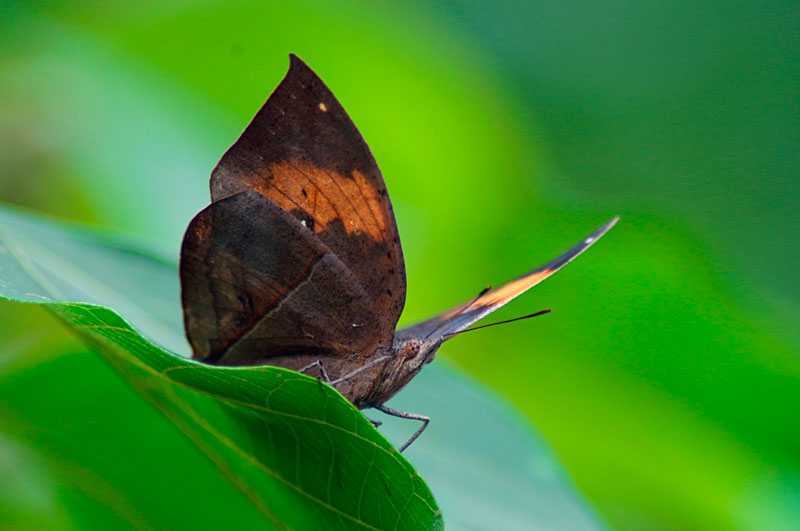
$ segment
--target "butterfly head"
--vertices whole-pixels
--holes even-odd
[[[415,373],[424,365],[433,361],[436,352],[442,343],[442,339],[438,338],[434,340],[414,338],[409,338],[395,342],[393,348],[397,357],[402,365],[409,371]]]
[[[397,393],[401,389],[421,370],[422,366],[433,361],[436,352],[444,339],[396,338],[391,348],[391,358],[387,363],[378,383],[370,397],[365,401],[364,406],[359,405],[359,407],[368,407],[382,404]]]

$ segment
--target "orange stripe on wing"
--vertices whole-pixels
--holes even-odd
[[[470,307],[470,309],[491,306],[497,304],[501,305],[515,298],[542,281],[557,271],[559,269],[546,269],[544,270],[530,273],[489,292],[475,301]]]

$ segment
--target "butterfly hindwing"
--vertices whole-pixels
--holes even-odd
[[[377,314],[369,296],[349,270],[336,256],[296,219],[256,192],[244,191],[211,204],[193,219],[184,238],[180,268],[185,326],[196,357],[205,361],[227,365],[279,365],[297,370],[311,359],[344,358],[358,352],[366,356],[374,352],[381,342]]]
[[[211,182],[212,201],[216,201],[247,189],[256,191],[296,218],[341,260],[369,295],[380,322],[381,342],[391,344],[395,326],[405,302],[406,282],[403,258],[393,211],[381,173],[364,140],[340,104],[318,76],[300,59],[291,54],[289,72],[234,145],[226,152],[213,172]]]

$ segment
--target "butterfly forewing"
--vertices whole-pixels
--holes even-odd
[[[432,318],[397,332],[398,338],[434,339],[465,330],[556,272],[591,246],[601,237],[619,220],[615,217],[560,255],[547,263],[493,290],[489,290],[470,301],[461,304]]]
[[[381,342],[391,344],[395,326],[405,302],[406,283],[403,259],[393,212],[383,179],[377,165],[361,135],[332,93],[312,70],[296,56],[291,55],[289,72],[237,141],[225,154],[212,174],[211,184],[212,200],[216,201],[247,189],[256,191],[296,218],[342,261],[368,294],[380,323]]]

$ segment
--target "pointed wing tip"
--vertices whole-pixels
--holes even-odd
[[[289,53],[290,64],[287,72],[284,78],[284,83],[288,80],[305,80],[312,81],[312,85],[320,85],[324,87],[327,92],[330,92],[314,70],[302,59],[294,53]]]
[[[619,215],[615,215],[614,217],[603,225],[600,227],[606,231],[612,227],[620,220],[620,216]]]
[[[300,57],[293,53],[289,53],[289,61],[290,59],[289,71],[290,71],[296,68],[301,68],[310,69],[308,66]]]
[[[592,243],[604,235],[609,230],[620,220],[620,216],[616,215],[610,220],[601,226],[592,233],[586,238],[587,243]]]
[[[575,245],[562,254],[536,270],[523,276],[524,277],[536,272],[547,273],[542,279],[552,274],[581,254],[595,243],[619,221],[619,216],[615,216],[614,218],[602,225]]]

